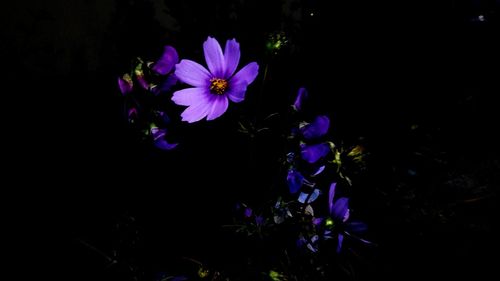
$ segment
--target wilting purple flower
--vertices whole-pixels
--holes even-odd
[[[166,130],[155,127],[154,127],[152,128],[151,129],[151,133],[153,137],[154,145],[158,148],[164,150],[170,150],[174,148],[179,144],[175,143],[170,143],[165,140]]]
[[[304,181],[304,178],[301,173],[294,169],[290,169],[288,172],[287,178],[287,182],[291,193],[293,194],[297,192],[298,192]]]
[[[134,68],[133,72],[135,80],[139,86],[146,90],[151,90],[155,95],[169,90],[174,85],[177,83],[177,79],[175,75],[171,73],[175,66],[180,61],[176,50],[171,46],[165,46],[163,53],[159,60],[154,63],[145,64],[140,58],[138,63]],[[118,82],[120,90],[124,95],[132,91],[134,85],[132,79],[129,74],[126,74],[122,77],[118,78]],[[152,84],[148,81],[151,77],[146,78],[145,75],[149,73],[144,71],[144,67],[149,65],[152,64],[151,70],[155,73],[161,76],[164,76],[170,73],[165,79],[156,85]]]
[[[123,95],[125,95],[131,92],[133,88],[133,82],[129,74],[125,74],[121,77],[118,77],[118,83],[120,90]]]
[[[159,75],[164,76],[170,73],[160,84],[152,89],[151,90],[155,95],[170,90],[170,88],[176,84],[178,80],[176,76],[172,71],[175,67],[175,66],[179,61],[179,57],[176,49],[171,46],[166,45],[164,49],[163,53],[159,60],[153,65],[151,69]]]
[[[245,97],[245,93],[248,85],[254,81],[258,73],[258,64],[254,62],[248,64],[235,74],[234,74],[239,62],[240,56],[240,48],[235,39],[227,40],[224,52],[223,53],[220,45],[216,39],[209,37],[203,44],[205,59],[209,70],[194,61],[183,59],[176,67],[175,74],[179,80],[194,87],[175,92],[172,99],[178,105],[188,106],[181,115],[182,120],[190,123],[199,121],[206,116],[208,121],[218,118],[227,110],[228,104],[228,99],[236,103],[243,101]]]
[[[128,109],[127,116],[127,118],[130,123],[134,123],[137,118],[138,114],[137,109],[135,107],[131,107],[133,108]]]
[[[301,158],[310,163],[314,163],[318,161],[321,158],[327,155],[330,151],[330,147],[328,143],[323,143],[319,144],[309,145],[304,145],[301,152]]]
[[[136,76],[137,80],[139,83],[139,84],[143,89],[148,90],[149,90],[150,85],[146,80],[144,76],[144,74],[140,73],[142,74],[137,74]]]
[[[306,89],[304,88],[300,88],[298,91],[298,93],[295,101],[293,105],[293,106],[296,111],[300,111],[302,108],[302,104],[304,100],[308,97],[308,93]]]
[[[311,139],[320,137],[324,135],[328,132],[330,121],[328,117],[323,115],[319,115],[321,116],[317,116],[313,122],[301,128],[301,131],[305,139]]]
[[[153,65],[152,70],[161,75],[166,75],[170,73],[164,81],[163,81],[156,87],[151,91],[156,95],[160,93],[168,91],[173,86],[177,83],[178,80],[175,74],[171,72],[179,61],[178,54],[174,47],[169,46],[165,46],[164,51],[160,59]]]

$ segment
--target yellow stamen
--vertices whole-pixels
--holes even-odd
[[[224,79],[214,78],[210,80],[211,84],[210,87],[210,91],[215,94],[220,95],[221,95],[227,90],[228,86],[228,81],[227,81]]]

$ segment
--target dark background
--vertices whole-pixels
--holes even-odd
[[[334,138],[354,145],[360,138],[370,153],[367,172],[359,179],[354,206],[370,226],[369,235],[380,247],[367,251],[367,263],[359,267],[359,280],[472,277],[480,280],[496,271],[496,193],[498,189],[498,110],[495,96],[499,91],[499,0],[438,1],[268,1],[71,1],[19,1],[2,10],[2,26],[8,31],[2,40],[6,82],[3,89],[20,107],[3,104],[11,144],[6,145],[9,165],[19,171],[12,186],[19,202],[10,216],[23,249],[18,259],[25,270],[38,263],[51,274],[75,280],[129,280],[135,276],[153,281],[155,273],[171,268],[178,256],[192,256],[221,267],[245,255],[231,247],[231,242],[218,228],[229,220],[235,200],[260,201],[277,166],[273,159],[281,153],[278,143],[268,136],[253,142],[234,132],[234,120],[240,113],[251,114],[257,98],[249,93],[246,104],[231,107],[227,114],[214,122],[202,122],[180,130],[182,147],[172,152],[161,152],[139,141],[123,119],[121,97],[116,86],[116,76],[126,72],[135,55],[156,59],[165,43],[175,46],[181,57],[202,61],[202,43],[209,34],[221,41],[234,37],[242,44],[242,63],[257,61],[262,67],[270,61],[269,80],[259,111],[262,116],[290,105],[299,86],[308,87],[316,112],[331,114]],[[265,43],[270,33],[284,30],[291,44],[272,60],[266,57]],[[108,266],[114,251],[119,251],[120,266]],[[259,92],[257,82],[252,93]]]

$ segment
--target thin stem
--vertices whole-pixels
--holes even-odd
[[[267,78],[269,66],[269,63],[266,63],[264,70],[264,72],[261,85],[258,96],[257,97],[255,114],[254,119],[255,117],[255,128],[258,128],[257,124],[258,122],[258,117],[260,113],[259,111],[260,107],[260,105],[259,107],[261,101],[265,86],[265,83]]]

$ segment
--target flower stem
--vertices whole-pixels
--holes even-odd
[[[267,78],[269,66],[269,63],[266,63],[264,70],[264,72],[261,85],[257,98],[255,108],[255,114],[254,118],[255,122],[255,128],[258,128],[257,123],[258,125],[258,117],[260,113],[260,104],[264,90],[265,86],[265,83]]]

